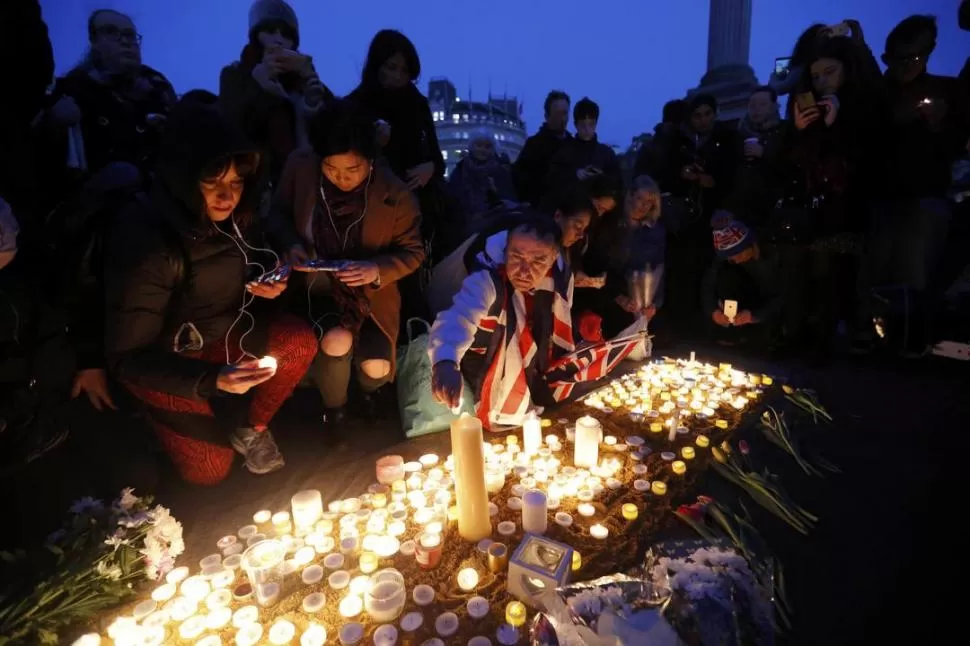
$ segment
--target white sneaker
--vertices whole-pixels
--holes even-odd
[[[230,437],[230,442],[235,450],[245,457],[245,467],[252,473],[260,475],[276,471],[284,466],[285,462],[271,433],[268,429],[264,431],[258,431],[250,427],[239,427]]]

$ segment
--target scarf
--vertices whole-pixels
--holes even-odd
[[[321,176],[321,194],[318,200],[313,220],[313,238],[315,250],[318,257],[329,259],[356,259],[359,254],[363,218],[366,217],[366,182],[351,192],[342,191]],[[326,275],[329,280],[330,294],[335,301],[340,318],[340,325],[357,334],[362,324],[371,314],[370,302],[364,288],[348,286],[334,276]]]
[[[544,374],[556,357],[575,351],[570,309],[574,279],[559,260],[531,294],[525,294],[512,288],[508,281],[503,255],[500,262],[483,250],[476,258],[482,268],[488,270],[497,286],[503,286],[497,290],[500,300],[494,322],[494,330],[503,332],[501,339],[492,339],[485,376],[482,381],[477,412],[485,427],[492,430],[499,426],[520,425],[536,399],[549,400],[549,392],[534,392],[534,388],[548,390],[544,385]],[[507,231],[492,237],[507,236]]]

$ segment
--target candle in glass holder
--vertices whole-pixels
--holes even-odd
[[[439,534],[435,534],[427,532],[419,536],[415,544],[415,558],[419,566],[423,569],[432,569],[436,567],[441,559],[442,551],[442,538]]]
[[[451,423],[451,438],[455,466],[456,490],[459,494],[457,498],[459,534],[466,540],[476,542],[490,535],[492,529],[488,509],[488,499],[485,481],[485,468],[482,426],[478,419],[465,413]]]
[[[474,590],[477,586],[479,582],[479,574],[474,568],[468,567],[459,571],[457,577],[457,582],[460,589],[466,592]]]
[[[313,489],[300,491],[293,495],[291,499],[292,513],[292,517],[298,531],[304,533],[309,532],[322,515],[323,511],[322,497],[320,491]]]
[[[636,520],[638,516],[638,510],[635,504],[631,503],[627,503],[621,506],[621,512],[624,519],[630,521]]]
[[[399,455],[388,455],[378,459],[376,463],[376,476],[379,484],[388,485],[403,479],[405,474],[403,457]]]

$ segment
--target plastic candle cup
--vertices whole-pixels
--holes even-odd
[[[571,570],[575,572],[579,570],[582,566],[582,561],[581,552],[574,550],[572,554]]]
[[[282,511],[275,513],[272,517],[272,523],[274,531],[279,536],[287,534],[292,531],[292,526],[290,513],[286,511]]]
[[[454,613],[446,612],[438,616],[435,621],[435,629],[438,634],[443,637],[449,637],[458,631],[459,623],[459,619]]]
[[[339,610],[340,615],[345,618],[352,618],[357,616],[363,611],[363,601],[359,596],[351,594],[346,596],[340,601]]]
[[[272,514],[272,510],[265,509],[256,512],[253,516],[253,522],[257,525],[264,525],[271,522]],[[245,537],[240,536],[241,539]]]
[[[590,527],[590,535],[594,538],[602,540],[608,537],[609,531],[606,527],[600,524],[596,524]]]
[[[208,595],[211,590],[209,583],[200,576],[192,576],[183,581],[180,587],[181,594],[197,602],[201,601]]]
[[[166,582],[170,584],[176,585],[188,577],[189,573],[189,567],[181,566],[170,571],[166,576]],[[254,529],[253,533],[255,533],[255,527]]]
[[[313,489],[298,492],[291,497],[292,517],[298,531],[309,532],[322,515],[323,511],[322,497],[320,491]]]
[[[516,628],[520,627],[525,624],[527,616],[527,611],[525,606],[522,602],[516,601],[511,601],[506,605],[505,616],[506,623]]]
[[[232,599],[231,594],[228,590],[222,589],[211,592],[205,599],[206,606],[211,610],[229,605]]]
[[[651,422],[649,426],[650,433],[658,433],[662,432],[663,428],[663,422]]]
[[[431,604],[435,599],[436,593],[432,587],[424,584],[420,584],[412,590],[412,598],[418,606],[426,606]]]
[[[638,510],[635,504],[631,503],[627,503],[621,506],[621,512],[624,519],[630,521],[636,520],[638,516]]]
[[[369,574],[375,571],[378,565],[378,559],[376,554],[369,551],[365,551],[360,554],[358,562],[358,566],[361,572],[365,574]]]
[[[269,640],[271,644],[278,645],[282,645],[289,644],[295,635],[296,631],[294,624],[284,619],[279,619],[270,627],[269,634]]]
[[[432,467],[439,463],[439,459],[438,455],[429,453],[424,455],[420,456],[419,461],[422,466],[426,468]]]
[[[263,626],[259,623],[250,623],[240,627],[236,634],[235,640],[236,646],[255,646],[262,637],[263,631]]]
[[[278,540],[266,540],[252,546],[244,552],[242,562],[254,591],[257,603],[262,606],[271,606],[278,600],[282,584],[283,576],[282,568],[286,550]]]
[[[168,604],[169,614],[171,619],[178,622],[183,621],[197,612],[198,605],[196,601],[183,597],[177,597]]]
[[[678,475],[682,475],[686,473],[686,465],[684,461],[676,460],[671,463],[671,467],[673,472]]]
[[[180,639],[190,640],[199,637],[206,629],[204,616],[196,615],[190,617],[181,624],[178,631]]]
[[[716,428],[721,429],[723,430],[728,428],[728,421],[723,419],[716,419],[715,424]]]
[[[314,560],[316,553],[313,547],[305,546],[298,549],[295,553],[293,559],[299,567],[305,566],[309,564]]]
[[[477,587],[479,580],[478,572],[473,568],[468,567],[459,571],[457,577],[457,582],[460,589],[468,593]]]
[[[327,638],[327,632],[324,626],[314,622],[312,622],[302,634],[300,642],[301,646],[324,646]]]
[[[157,602],[162,602],[167,601],[175,596],[177,589],[176,585],[172,583],[166,583],[154,589],[151,594],[151,598]]]
[[[259,612],[258,607],[253,605],[248,605],[240,608],[233,613],[232,621],[233,627],[240,628],[248,624],[258,622]]]
[[[541,446],[543,440],[542,436],[541,423],[534,412],[530,412],[526,418],[523,425],[523,452],[527,455],[535,454]]]
[[[705,435],[698,435],[695,440],[695,442],[698,447],[705,448],[709,446],[710,442],[709,438]]]
[[[667,486],[665,482],[657,480],[659,481],[654,481],[651,485],[651,490],[653,494],[658,495],[662,495],[666,494]]]
[[[695,458],[695,449],[690,446],[684,446],[681,450],[682,457],[686,460],[691,460]]]
[[[498,522],[497,530],[500,535],[505,536],[510,536],[514,534],[516,530],[516,526],[514,522],[510,521],[504,521],[499,523]]]
[[[396,481],[404,479],[404,460],[402,456],[398,455],[388,455],[378,459],[376,463],[376,475],[378,483],[388,485]]]
[[[369,579],[370,585],[364,597],[365,608],[369,616],[375,621],[383,623],[388,623],[397,619],[403,610],[407,597],[403,575],[397,570],[389,568],[376,573]]]
[[[591,517],[596,514],[596,509],[592,504],[588,503],[582,503],[577,506],[577,512],[582,516],[587,517]]]
[[[220,630],[228,625],[232,618],[232,612],[230,608],[224,606],[213,609],[205,618],[206,628],[209,630]]]
[[[323,578],[324,570],[320,565],[311,565],[304,569],[301,575],[301,579],[304,584],[310,585],[318,583]]]

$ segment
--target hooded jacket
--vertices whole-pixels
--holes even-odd
[[[250,145],[212,106],[182,104],[173,115],[154,186],[147,202],[134,203],[121,215],[107,237],[105,282],[106,302],[105,347],[109,369],[124,382],[181,397],[203,399],[213,395],[220,366],[174,351],[188,335],[200,337],[204,347],[225,339],[239,316],[246,292],[247,264],[260,263],[267,271],[274,266],[273,259],[261,256],[246,245],[259,246],[253,228],[240,213],[260,186],[247,185],[233,219],[247,241],[239,238],[231,220],[216,225],[208,218],[197,183],[206,164],[225,155],[253,150]]]

